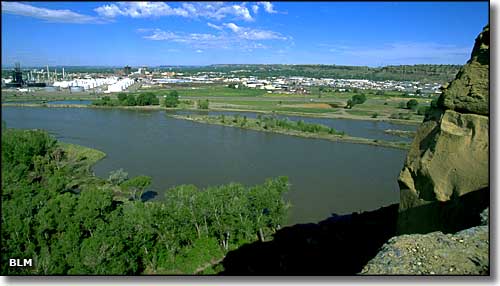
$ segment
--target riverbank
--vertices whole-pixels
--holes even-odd
[[[217,111],[240,112],[244,112],[264,114],[271,114],[297,116],[314,118],[337,119],[343,119],[356,120],[380,122],[385,122],[397,124],[411,125],[413,126],[418,125],[422,122],[414,120],[407,120],[384,118],[373,118],[353,115],[348,113],[342,114],[327,114],[286,111],[269,111],[253,109],[222,108],[210,108],[210,109],[201,111]],[[39,107],[62,108],[90,108],[113,109],[126,109],[149,110],[159,110],[182,111],[200,111],[200,109],[194,108],[166,108],[158,105],[148,106],[102,106],[79,104],[52,104],[48,103],[2,103],[2,106],[9,107]]]
[[[222,123],[218,116],[188,115],[167,115],[173,118],[207,124],[219,125],[239,128],[264,132],[268,132],[305,138],[322,139],[337,142],[342,142],[359,144],[363,144],[407,150],[409,147],[409,143],[403,142],[392,142],[380,140],[375,140],[358,137],[354,137],[344,134],[343,135],[336,132],[328,133],[330,132],[325,131],[317,133],[298,131],[299,130],[273,128],[269,127],[265,128],[258,119],[246,118],[246,122],[243,126],[240,121],[235,122],[228,117]]]

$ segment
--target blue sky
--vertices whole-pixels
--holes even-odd
[[[44,65],[95,65],[132,66],[232,64],[243,63],[363,65],[376,66],[407,64],[464,64],[469,57],[476,36],[488,22],[488,2],[243,2],[6,2],[2,2],[2,63],[7,66],[19,61],[23,66]]]

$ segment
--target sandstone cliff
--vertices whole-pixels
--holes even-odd
[[[489,26],[486,26],[476,40],[470,60],[459,72],[456,77],[443,91],[436,104],[430,111],[419,129],[408,153],[406,161],[398,181],[401,189],[398,225],[398,233],[424,233],[437,230],[444,230],[463,216],[469,214],[477,214],[488,205],[489,178]],[[441,206],[445,202],[455,202],[459,197],[472,192],[481,192],[481,194],[473,196],[475,201],[468,204],[467,208],[458,203],[445,209]]]

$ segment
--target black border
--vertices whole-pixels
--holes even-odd
[[[31,283],[44,285],[63,284],[101,283],[106,284],[127,284],[150,283],[166,285],[174,283],[182,283],[210,285],[214,282],[218,284],[255,283],[269,283],[284,282],[292,284],[330,283],[334,282],[347,283],[360,282],[397,283],[406,282],[415,283],[444,282],[456,284],[474,283],[481,284],[492,282],[496,284],[498,272],[496,249],[496,232],[497,226],[496,219],[498,212],[496,205],[496,192],[498,184],[496,175],[498,174],[497,163],[498,154],[496,148],[498,144],[497,132],[492,133],[491,129],[498,131],[498,119],[495,112],[499,103],[496,96],[497,87],[496,80],[492,82],[491,79],[497,79],[496,64],[498,60],[496,52],[496,21],[498,14],[496,5],[488,0],[471,1],[465,0],[443,1],[421,0],[401,0],[397,1],[363,0],[354,1],[350,0],[328,1],[301,1],[291,0],[283,1],[279,0],[274,2],[372,2],[484,2],[489,3],[490,48],[489,84],[490,92],[490,103],[489,154],[490,207],[490,230],[489,234],[490,244],[489,254],[490,262],[490,276],[460,275],[447,276],[443,275],[430,276],[408,275],[393,275],[331,276],[239,276],[195,275],[156,275],[142,276],[112,275],[88,275],[84,276],[52,275],[42,276],[38,275],[22,276],[1,276],[0,283],[5,282],[9,284]],[[64,1],[51,0],[47,1],[34,0],[28,2],[102,2],[98,0],[84,1],[80,0]],[[193,1],[167,1],[171,2],[195,2]],[[1,2],[23,2],[7,0]],[[131,0],[127,0],[124,2],[132,2]],[[235,2],[224,0],[224,2]],[[495,241],[490,240],[495,237]]]

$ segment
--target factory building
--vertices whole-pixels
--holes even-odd
[[[131,67],[127,65],[127,66],[124,67],[123,71],[125,75],[130,75],[131,73]]]

